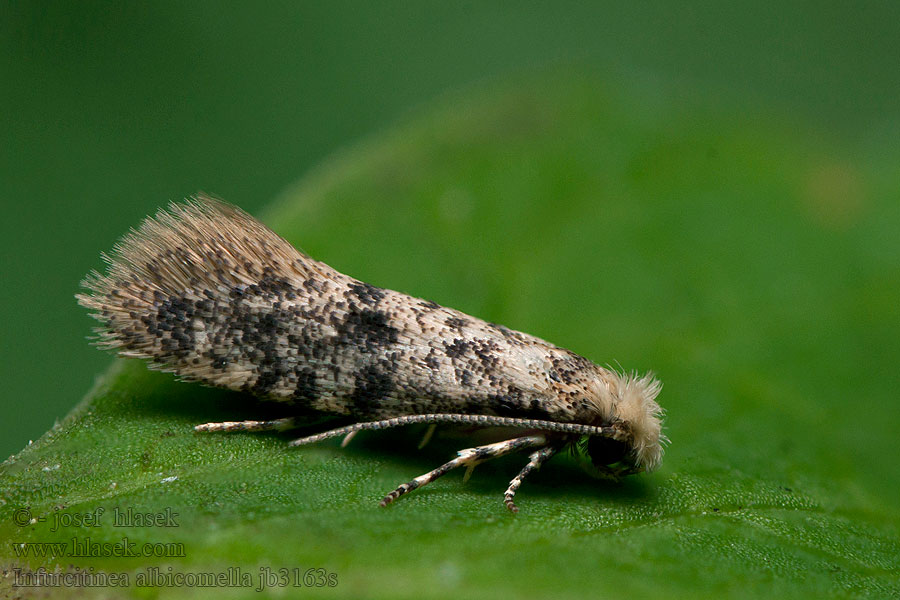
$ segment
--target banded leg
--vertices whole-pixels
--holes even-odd
[[[275,430],[280,431],[295,428],[295,419],[291,417],[265,421],[258,421],[252,420],[233,422],[215,422],[198,425],[194,427],[194,431],[213,432],[224,432],[247,431],[268,431]]]
[[[556,453],[558,452],[559,448],[550,446],[542,448],[532,453],[528,463],[511,482],[504,496],[505,506],[512,512],[516,514],[519,510],[513,499],[518,489],[525,478],[533,471],[539,469],[542,464]]]
[[[435,469],[399,486],[391,492],[380,502],[380,506],[386,506],[401,496],[417,488],[425,485],[442,476],[453,469],[462,466],[471,467],[481,462],[495,458],[530,447],[545,446],[547,442],[543,435],[535,435],[509,439],[488,445],[460,450],[456,458]]]

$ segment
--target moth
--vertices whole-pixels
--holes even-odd
[[[256,219],[232,205],[201,194],[158,213],[124,236],[104,259],[108,264],[105,275],[93,270],[81,284],[87,291],[76,298],[98,321],[96,344],[121,356],[148,360],[151,368],[176,374],[182,379],[249,393],[284,404],[288,417],[271,420],[198,424],[197,431],[247,431],[286,430],[298,426],[297,413],[313,411],[349,418],[356,423],[296,440],[290,445],[299,446],[342,435],[347,443],[356,432],[416,424],[446,424],[514,428],[517,434],[500,442],[460,450],[455,459],[396,488],[381,500],[382,506],[460,466],[471,470],[478,463],[515,452],[529,452],[528,461],[508,486],[503,500],[510,511],[518,510],[513,498],[525,478],[559,451],[570,449],[599,475],[616,477],[656,469],[662,457],[662,410],[655,400],[662,386],[654,376],[616,372],[536,337],[424,300],[361,282],[303,254]]]

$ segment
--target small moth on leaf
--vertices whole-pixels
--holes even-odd
[[[655,400],[662,385],[652,376],[614,372],[536,337],[493,324],[440,305],[359,281],[307,256],[236,206],[202,195],[163,210],[123,237],[109,257],[107,274],[91,272],[82,284],[88,291],[76,297],[100,323],[97,344],[122,356],[146,359],[152,368],[177,374],[181,379],[251,393],[292,407],[351,418],[357,423],[292,441],[295,447],[342,435],[346,442],[358,431],[419,423],[515,427],[521,434],[500,442],[461,450],[453,460],[396,488],[381,501],[382,506],[462,465],[470,471],[479,462],[525,450],[530,458],[505,492],[505,506],[516,513],[514,497],[524,478],[558,452],[568,447],[598,474],[616,477],[657,468],[662,456],[661,409]],[[291,416],[273,420],[198,424],[197,431],[254,431],[290,429],[298,424]]]

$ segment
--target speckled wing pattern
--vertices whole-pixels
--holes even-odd
[[[100,322],[97,344],[127,357],[147,359],[154,368],[177,374],[184,379],[251,393],[301,407],[372,423],[413,415],[473,415],[586,426],[581,430],[617,439],[635,450],[635,433],[617,411],[616,395],[630,385],[651,396],[643,412],[658,415],[656,380],[619,375],[573,353],[532,336],[490,323],[433,303],[359,281],[305,255],[248,214],[227,203],[200,195],[186,203],[174,204],[126,235],[114,249],[106,275],[92,271],[83,284],[88,291],[77,298]],[[532,438],[527,446],[558,449],[573,441],[571,430],[563,436]],[[263,429],[262,421],[203,426],[208,430]],[[288,419],[267,426],[287,427]],[[435,417],[431,423],[452,421]]]

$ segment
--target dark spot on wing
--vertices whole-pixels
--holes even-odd
[[[354,282],[349,285],[346,296],[354,296],[364,304],[374,307],[386,295],[385,290],[363,282]]]
[[[398,341],[399,330],[390,324],[388,316],[385,312],[366,308],[360,309],[352,304],[342,318],[336,312],[332,317],[332,323],[338,334],[338,343],[346,345],[358,346],[364,348],[366,352],[373,353]]]
[[[452,329],[459,330],[463,329],[469,322],[469,320],[462,318],[454,316],[450,316],[445,319],[445,324]]]
[[[369,415],[374,414],[382,407],[384,398],[389,395],[396,388],[390,370],[390,365],[377,364],[368,366],[358,371],[354,377],[355,385],[350,399],[357,413],[361,415]]]
[[[295,369],[295,373],[297,381],[292,398],[299,401],[311,402],[317,399],[319,395],[319,391],[316,381],[316,373],[314,369],[298,365]]]
[[[522,391],[511,385],[503,393],[491,394],[486,399],[486,403],[496,415],[503,416],[547,420],[551,417],[540,399],[526,396]]]
[[[457,359],[463,356],[469,349],[470,343],[462,338],[457,338],[451,343],[444,343],[445,353],[450,359]]]

